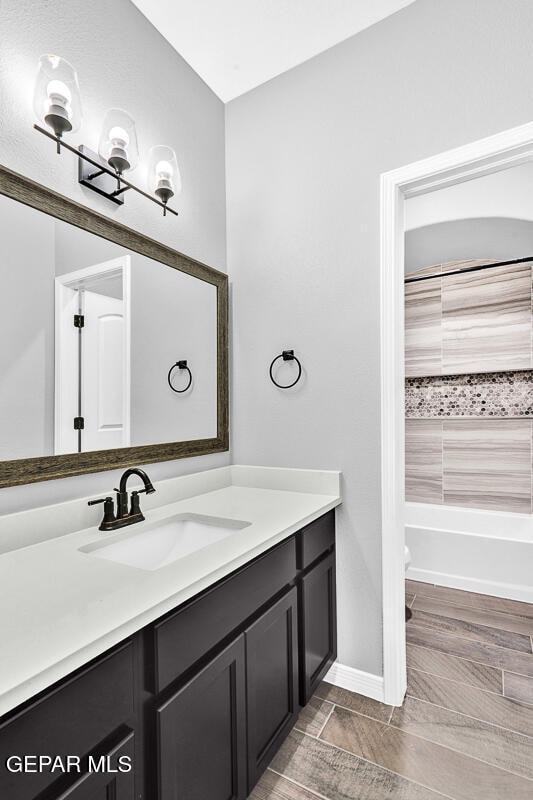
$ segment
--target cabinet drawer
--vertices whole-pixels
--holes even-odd
[[[104,754],[104,759],[115,772],[97,771],[87,772],[78,779],[75,783],[65,790],[54,796],[54,800],[111,800],[135,800],[134,773],[133,769],[134,747],[134,735],[131,731],[120,743]],[[132,769],[128,772],[121,771],[119,767],[125,763],[118,760],[128,758]],[[99,755],[94,757],[95,768],[99,766]]]
[[[10,755],[21,755],[30,754],[54,756],[76,755],[82,757],[94,750],[97,745],[122,725],[133,722],[134,707],[133,644],[129,642],[37,700],[0,726],[0,797],[12,800],[31,800],[58,779],[60,772],[11,773],[7,770],[5,758]]]
[[[274,595],[295,578],[296,570],[295,539],[291,538],[259,558],[255,562],[232,575],[172,615],[154,626],[155,648],[155,691],[159,692],[183,673],[253,614]]]
[[[303,528],[297,535],[297,563],[298,569],[305,569],[321,555],[331,548],[335,542],[335,511],[332,510]]]

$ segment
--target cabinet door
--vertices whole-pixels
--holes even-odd
[[[335,553],[333,552],[300,579],[300,651],[301,655],[300,670],[300,701],[302,705],[306,704],[336,657],[336,598],[335,575]]]
[[[83,758],[125,725],[130,729],[135,729],[134,672],[134,648],[132,642],[128,641],[83,669],[70,676],[0,724],[0,754],[35,754],[52,757],[61,756],[64,760],[68,754]],[[51,794],[61,773],[50,768],[32,772],[10,773],[2,756],[0,760],[0,800],[32,800],[50,790]],[[71,784],[76,776],[71,773]]]
[[[243,800],[246,796],[246,746],[245,663],[244,637],[241,635],[159,708],[157,714],[159,773],[159,800]]]
[[[297,628],[297,591],[294,587],[246,630],[247,688],[248,714],[248,790],[250,791],[295,722],[299,710],[297,685],[298,679]]]
[[[64,791],[54,795],[54,800],[135,800],[133,763],[134,753],[134,734],[131,733],[103,757],[95,756],[92,766],[93,771],[85,773],[76,783]],[[132,766],[130,771],[120,771],[126,770],[128,765]],[[107,771],[95,771],[103,768]]]

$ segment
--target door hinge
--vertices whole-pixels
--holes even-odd
[[[85,323],[85,320],[84,315],[80,314],[75,314],[74,317],[74,327],[79,328],[83,328]]]
[[[74,430],[84,430],[84,417],[79,416],[74,418]]]

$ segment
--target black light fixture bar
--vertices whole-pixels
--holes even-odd
[[[117,183],[117,188],[115,192],[109,193],[92,186],[97,192],[107,197],[115,202],[122,202],[120,195],[128,189],[132,189],[157,205],[162,208],[165,216],[167,211],[173,215],[178,216],[178,212],[128,181],[111,169],[87,154],[87,148],[79,149],[72,146],[67,143],[60,137],[35,124],[34,129],[56,142],[57,148],[57,152],[60,153],[61,148],[65,148],[76,155],[80,159],[90,164],[96,168],[96,172],[92,174],[91,179],[96,178],[104,174],[111,176]]]

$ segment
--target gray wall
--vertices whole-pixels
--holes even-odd
[[[533,105],[528,77],[532,72],[533,4],[527,0],[419,0],[408,8],[229,104],[226,109],[228,226],[228,262],[234,284],[233,347],[233,458],[234,462],[341,469],[344,473],[344,502],[338,513],[339,658],[342,663],[374,673],[382,672],[379,315],[379,173],[531,120]],[[268,361],[284,347],[294,347],[308,373],[298,393],[277,391],[268,380]]]
[[[0,270],[1,280],[0,303],[0,332],[2,345],[0,349],[0,460],[49,455],[53,452],[54,330],[54,221],[48,216],[0,195]],[[28,229],[31,224],[32,235],[28,237]]]
[[[452,261],[483,258],[489,260],[508,260],[533,255],[533,222],[527,220],[498,217],[494,218],[474,218],[449,221],[424,226],[405,232],[405,273],[409,274],[421,268]],[[474,207],[471,212],[477,212]]]
[[[2,0],[0,7],[0,29],[2,33],[0,67],[0,163],[219,269],[226,269],[225,218],[224,105],[128,0],[82,2],[78,0]],[[139,196],[128,195],[125,207],[119,208],[78,185],[76,160],[67,152],[58,158],[50,141],[33,131],[32,91],[36,62],[43,52],[58,52],[77,66],[84,103],[84,127],[70,138],[75,145],[81,141],[96,149],[100,126],[106,109],[113,106],[125,107],[136,119],[140,146],[144,156],[154,143],[170,143],[177,151],[184,189],[175,202],[181,216],[163,218],[158,209]],[[110,472],[0,490],[0,514],[89,494],[99,495],[116,484],[117,476]],[[229,463],[229,454],[176,461],[149,467],[153,480]],[[140,167],[131,178],[142,183],[144,179]]]

